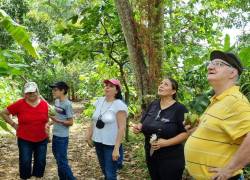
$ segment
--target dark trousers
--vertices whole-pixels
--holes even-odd
[[[146,159],[147,165],[151,179],[154,180],[181,180],[184,168],[184,159],[180,158],[181,159],[157,158],[158,159],[154,158],[148,156]]]
[[[117,161],[113,161],[112,159],[112,155],[114,148],[115,147],[111,145],[107,145],[100,143],[95,142],[95,147],[98,159],[103,173],[105,177],[105,180],[117,180],[117,170],[121,168],[122,167],[123,155],[123,150],[122,145],[120,146],[119,151],[120,156]]]
[[[46,139],[40,142],[32,142],[28,141],[18,138],[17,143],[18,143],[19,153],[19,168],[20,178],[25,179],[27,179],[31,177],[32,176],[39,177],[43,177],[45,169],[46,164],[46,160],[47,146],[48,140]],[[32,155],[34,154],[33,169],[32,166]]]
[[[58,175],[60,180],[75,180],[76,178],[74,177],[70,167],[68,164],[67,153],[68,148],[68,144],[69,138],[67,137],[63,137],[53,136],[52,143],[52,151],[57,163],[58,171]]]

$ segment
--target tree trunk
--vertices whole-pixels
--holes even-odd
[[[133,19],[131,7],[128,0],[115,0],[115,2],[118,13],[122,27],[126,42],[131,63],[133,66],[135,72],[137,85],[138,92],[141,99],[142,105],[144,104],[143,96],[147,95],[149,92],[149,76],[142,49],[139,38],[138,33],[134,19]]]
[[[72,101],[75,101],[76,100],[75,93],[74,84],[72,84],[71,91]]]
[[[147,12],[146,14],[148,23],[145,23],[149,26],[142,24],[143,28],[146,28],[148,33],[141,33],[139,37],[139,30],[133,17],[132,10],[129,0],[115,0],[115,4],[117,9],[128,50],[129,57],[134,69],[136,77],[137,87],[138,92],[141,102],[142,111],[144,111],[151,100],[155,97],[156,91],[159,81],[161,77],[161,68],[163,56],[164,31],[163,14],[163,4],[161,0],[148,0]],[[128,141],[128,124],[127,122],[126,140]],[[149,43],[144,43],[146,39]],[[146,64],[146,58],[149,61]],[[145,52],[145,55],[142,53]],[[145,22],[142,20],[143,23]]]
[[[148,12],[148,24],[149,32],[148,36],[149,40],[148,47],[148,55],[147,53],[149,64],[149,77],[150,77],[149,81],[151,82],[150,86],[151,92],[152,94],[156,93],[155,90],[156,90],[158,85],[161,78],[161,68],[163,57],[164,37],[163,7],[163,1],[159,0],[148,0],[148,7],[149,5]]]
[[[124,35],[128,49],[128,53],[135,72],[137,84],[137,91],[138,89],[140,100],[141,98],[142,109],[145,109],[148,103],[147,96],[151,100],[152,95],[154,96],[156,92],[157,87],[161,77],[161,68],[163,56],[163,44],[164,36],[163,9],[163,4],[161,0],[148,0],[147,17],[147,22],[143,21],[142,27],[147,28],[147,33],[139,35],[139,29],[133,17],[132,9],[129,0],[115,0],[115,4],[117,9],[121,24]],[[143,45],[145,39],[149,42]],[[145,55],[142,53],[145,52]],[[142,39],[139,38],[142,37]],[[145,61],[148,60],[148,62]]]

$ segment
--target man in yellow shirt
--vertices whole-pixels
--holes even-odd
[[[250,162],[250,105],[247,99],[239,90],[239,88],[236,83],[243,69],[239,59],[233,54],[220,51],[213,51],[210,56],[211,61],[208,66],[208,73],[207,77],[210,84],[213,88],[215,95],[211,98],[211,102],[201,117],[200,122],[197,128],[188,139],[185,145],[185,153],[186,167],[189,173],[197,180],[213,179],[220,180],[229,179],[234,180],[239,180],[241,177],[241,169]]]

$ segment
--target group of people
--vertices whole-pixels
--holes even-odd
[[[21,180],[28,179],[32,176],[39,178],[43,177],[45,169],[46,163],[47,145],[48,143],[49,127],[53,125],[52,151],[57,163],[59,180],[73,180],[77,179],[74,177],[70,167],[68,164],[67,153],[69,137],[69,128],[73,123],[73,115],[72,106],[66,95],[69,88],[65,82],[61,81],[49,86],[52,88],[52,94],[55,99],[55,105],[56,115],[50,115],[49,110],[49,104],[40,96],[38,87],[35,82],[27,82],[24,87],[24,97],[10,105],[5,109],[0,112],[1,117],[16,130],[17,139],[17,143],[19,151],[19,172]],[[11,116],[17,116],[18,124],[13,120]],[[48,121],[50,117],[52,121]]]
[[[184,167],[194,179],[201,180],[228,180],[240,180],[244,179],[242,170],[250,161],[250,105],[248,99],[241,93],[237,84],[240,76],[243,71],[243,67],[238,57],[232,53],[215,50],[210,55],[210,61],[207,66],[207,77],[209,84],[213,87],[214,94],[210,101],[211,101],[204,113],[200,117],[199,123],[195,128],[188,125],[184,125],[184,115],[187,111],[186,107],[176,101],[176,95],[178,88],[177,82],[170,78],[164,79],[158,87],[158,94],[160,99],[152,102],[142,117],[141,122],[134,127],[134,133],[142,132],[145,137],[145,150],[147,166],[152,180],[181,180]],[[151,141],[153,134],[156,134],[156,140]]]
[[[184,105],[177,101],[178,83],[170,77],[164,78],[158,88],[159,99],[152,101],[142,115],[140,123],[133,126],[134,134],[143,133],[145,137],[145,154],[147,167],[152,180],[181,180],[185,168],[194,179],[201,180],[211,179],[218,180],[243,180],[242,170],[250,161],[250,105],[247,99],[240,91],[237,82],[243,70],[242,65],[238,57],[231,53],[215,50],[210,55],[210,61],[207,67],[208,71],[207,78],[214,91],[214,95],[211,99],[211,102],[201,117],[198,125],[194,127],[185,124],[185,115],[188,111]],[[17,130],[19,154],[19,169],[21,179],[27,179],[32,176],[42,177],[45,169],[48,132],[49,126],[53,124],[52,150],[58,166],[58,175],[61,180],[68,180],[75,179],[68,163],[67,154],[69,128],[73,123],[73,115],[71,103],[66,96],[68,89],[67,83],[58,82],[50,86],[55,99],[56,116],[48,115],[48,105],[45,100],[40,98],[38,88],[35,83],[31,82],[24,86],[24,98],[9,106],[4,110],[0,112],[5,121]],[[104,80],[104,97],[98,98],[94,104],[95,108],[92,118],[92,122],[86,134],[86,141],[90,147],[94,146],[100,166],[106,180],[117,180],[117,171],[123,166],[123,149],[122,142],[125,131],[128,112],[128,106],[122,101],[121,85],[119,81],[115,79]],[[12,120],[10,114],[18,116],[18,125]],[[32,154],[34,152],[34,162],[31,168]],[[53,121],[48,121],[49,117]]]

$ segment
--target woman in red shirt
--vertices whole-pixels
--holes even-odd
[[[16,134],[18,138],[17,142],[19,150],[19,171],[21,179],[27,179],[32,176],[39,177],[43,177],[44,172],[46,163],[46,156],[48,139],[48,135],[45,130],[45,126],[48,121],[48,106],[47,102],[40,98],[38,88],[36,82],[27,82],[24,87],[24,98],[21,99],[10,105],[0,113],[3,119],[14,128],[16,129]],[[17,116],[18,123],[13,121],[10,115]],[[34,154],[33,169],[32,166],[32,154]]]

